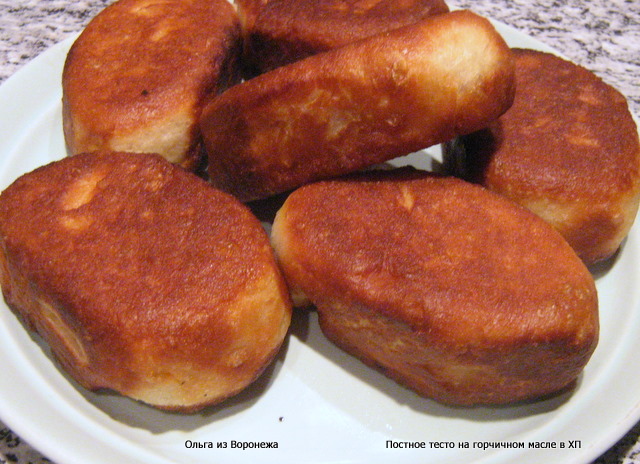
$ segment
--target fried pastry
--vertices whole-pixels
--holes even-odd
[[[398,28],[436,14],[447,13],[449,9],[444,0],[375,0],[371,1],[353,0],[237,0],[238,11],[243,26],[245,57],[251,75],[259,74],[283,65],[291,63],[320,52],[326,51],[373,35]]]
[[[65,140],[70,155],[100,150],[159,153],[167,159],[188,169],[196,169],[203,155],[198,120],[205,99],[240,80],[239,55],[241,51],[241,37],[240,24],[235,10],[227,0],[119,0],[98,14],[88,25],[73,45],[66,59],[63,74],[63,116]]]
[[[289,325],[291,309],[288,293],[266,234],[259,221],[240,202],[157,155],[94,152],[65,158],[20,177],[0,195],[0,281],[6,303],[25,320],[26,327],[41,335],[62,367],[81,385],[91,390],[110,389],[161,409],[190,412],[221,401],[243,390],[269,365],[281,346]]]
[[[634,223],[640,199],[640,147],[637,128],[623,96],[587,69],[551,54],[533,50],[516,49],[516,96],[513,106],[501,117],[485,129],[452,142],[445,150],[447,162],[457,174],[499,193],[528,208],[552,224],[565,238],[588,266],[613,256]]]
[[[569,387],[583,369],[597,344],[599,326],[597,293],[592,275],[559,233],[537,216],[503,197],[454,177],[444,177],[419,171],[400,171],[369,172],[307,185],[293,192],[278,212],[272,230],[272,239],[278,259],[298,305],[308,301],[316,306],[322,331],[335,344],[423,396],[451,405],[500,404],[536,398]]]
[[[489,21],[468,11],[458,11],[431,17],[414,24],[334,49],[276,69],[230,88],[207,104],[202,113],[201,126],[208,157],[208,173],[213,184],[246,202],[290,190],[305,183],[346,173],[389,160],[479,129],[508,109],[513,95],[513,64],[510,50]]]

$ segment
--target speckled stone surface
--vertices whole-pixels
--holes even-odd
[[[627,97],[631,109],[636,116],[640,116],[640,2],[636,0],[501,0],[487,1],[449,0],[449,5],[464,8],[468,8],[509,25],[552,47],[574,62],[592,71]]]
[[[640,118],[640,0],[449,0],[450,7],[467,8],[507,24],[549,45],[573,61],[591,70],[627,97],[632,112]],[[52,45],[81,30],[95,14],[113,0],[0,0],[0,83],[7,79],[21,67]],[[0,422],[0,463],[37,464],[50,462]],[[597,460],[597,464],[640,463],[640,423],[631,430],[610,450]]]

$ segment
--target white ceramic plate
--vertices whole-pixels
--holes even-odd
[[[160,412],[113,394],[92,394],[78,387],[53,363],[46,347],[27,333],[12,312],[0,303],[0,418],[18,434],[59,464],[166,463],[316,463],[341,462],[364,463],[523,463],[588,463],[617,441],[640,418],[640,306],[640,279],[636,266],[639,256],[639,230],[634,228],[612,267],[597,272],[597,283],[601,305],[601,340],[575,391],[531,404],[491,408],[450,408],[418,397],[328,343],[320,332],[314,314],[297,313],[286,345],[270,370],[259,381],[237,397],[204,413],[190,416]],[[17,176],[65,155],[61,123],[61,69],[71,40],[67,40],[37,58],[0,87],[0,188],[6,188]],[[510,28],[496,24],[511,45],[551,51],[547,47]],[[388,441],[424,443],[425,448],[404,449],[387,447]],[[276,443],[278,448],[243,449],[241,444]],[[555,444],[556,449],[528,448],[536,443]],[[522,442],[524,449],[501,447]],[[409,157],[399,162],[414,162],[423,157]],[[213,448],[194,448],[194,444],[209,445]],[[435,447],[442,442],[453,448]]]

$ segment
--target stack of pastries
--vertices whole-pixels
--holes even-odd
[[[0,195],[0,281],[6,303],[47,342],[62,367],[85,388],[113,390],[161,409],[194,412],[245,390],[272,362],[286,339],[293,306],[317,308],[322,331],[336,345],[424,397],[453,405],[502,404],[538,398],[573,385],[599,342],[598,296],[588,265],[612,257],[628,233],[637,213],[640,184],[640,151],[637,131],[623,97],[588,71],[546,53],[510,49],[489,21],[469,11],[451,11],[442,0],[381,1],[339,0],[237,0],[118,0],[93,19],[71,48],[63,72],[63,124],[69,157],[22,175]],[[377,170],[381,163],[442,143],[449,174],[405,169]],[[249,207],[276,197],[281,200],[269,235]],[[616,134],[596,133],[606,123]]]

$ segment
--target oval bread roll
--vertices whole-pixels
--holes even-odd
[[[461,138],[448,146],[445,157],[457,174],[499,193],[528,208],[552,224],[573,247],[586,264],[590,265],[612,257],[628,233],[636,217],[640,200],[640,144],[636,125],[630,113],[624,96],[586,69],[549,53],[515,48],[517,90],[514,104],[506,113],[483,130]]]
[[[206,98],[221,91],[239,80],[239,55],[241,51],[241,33],[236,11],[227,0],[119,0],[98,14],[83,31],[68,53],[63,73],[63,117],[65,140],[70,154],[109,150],[160,154],[170,161],[189,169],[196,169],[202,157],[202,145],[198,125],[200,112]]]
[[[395,29],[433,15],[448,12],[449,8],[443,0],[376,0],[370,1],[352,0],[237,0],[238,12],[243,26],[245,58],[254,73],[261,73],[320,52],[326,51],[376,34]]]
[[[335,344],[423,396],[453,405],[500,404],[540,397],[567,387],[577,378],[593,352],[598,338],[598,308],[596,288],[591,274],[562,237],[539,217],[498,195],[455,178],[439,177],[421,172],[386,171],[306,185],[292,193],[277,214],[271,233],[277,256],[298,305],[306,299],[316,306],[322,331]]]
[[[431,17],[414,24],[334,49],[279,68],[232,87],[212,100],[203,110],[201,124],[208,157],[208,173],[213,184],[246,202],[289,190],[312,181],[347,173],[415,151],[481,128],[504,112],[511,104],[513,93],[513,65],[511,53],[504,41],[487,20],[467,11],[458,11]]]
[[[289,326],[291,308],[287,291],[265,231],[257,220],[238,200],[209,186],[205,181],[155,155],[96,152],[65,158],[20,177],[0,195],[0,281],[6,303],[25,320],[28,327],[41,335],[62,367],[83,386],[91,390],[107,388],[162,409],[190,412],[237,394],[255,380],[276,355]]]

